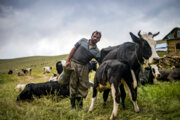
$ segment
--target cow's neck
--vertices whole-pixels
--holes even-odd
[[[142,53],[143,50],[140,46],[136,44],[135,47],[135,52],[136,58],[138,62],[140,65],[143,64],[144,64],[143,55],[143,51]]]

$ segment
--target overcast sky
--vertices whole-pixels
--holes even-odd
[[[162,39],[165,35],[169,33],[174,27],[180,27],[180,0],[0,0],[0,59],[5,59],[21,57],[42,55],[40,56],[51,56],[64,54],[68,54],[74,45],[79,39],[84,38],[90,38],[93,31],[97,30],[102,32],[102,36],[101,40],[98,44],[100,49],[106,47],[121,44],[124,42],[131,41],[130,37],[129,32],[132,32],[137,35],[138,31],[155,33],[160,31],[160,34],[154,39],[157,40]]]

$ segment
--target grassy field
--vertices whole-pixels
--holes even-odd
[[[113,103],[111,97],[108,98],[107,105],[103,107],[102,93],[98,93],[98,97],[96,102],[94,111],[91,113],[87,112],[91,102],[92,90],[90,89],[87,97],[84,101],[84,106],[83,110],[71,110],[69,98],[62,98],[47,96],[37,99],[30,103],[24,102],[17,103],[16,99],[19,93],[14,91],[15,86],[18,84],[26,84],[32,82],[38,83],[48,81],[49,78],[55,70],[55,65],[58,60],[66,59],[68,57],[65,55],[61,56],[45,57],[40,56],[23,58],[7,60],[0,60],[0,120],[38,120],[74,120],[104,120],[109,119],[112,111]],[[133,107],[128,95],[127,94],[126,101],[126,108],[127,109],[123,110],[121,104],[120,105],[118,112],[117,120],[121,119],[122,120],[180,120],[180,82],[179,81],[175,82],[159,82],[154,85],[150,85],[142,86],[138,88],[138,103],[140,108],[140,112],[136,114],[133,110]],[[24,76],[18,77],[17,73],[21,68],[26,68],[31,66],[32,70],[32,76]],[[48,74],[43,74],[42,68],[45,66],[52,66],[53,68],[52,72]],[[19,69],[12,75],[8,75],[7,73],[9,69]],[[92,82],[94,77],[95,72],[91,72],[89,76]]]

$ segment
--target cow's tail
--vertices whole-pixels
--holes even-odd
[[[132,75],[133,81],[133,88],[135,89],[137,86],[137,82],[135,74],[133,70],[132,69],[130,70]]]

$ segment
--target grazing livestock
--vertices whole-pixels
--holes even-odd
[[[142,64],[144,64],[145,60],[148,61],[149,59],[152,55],[152,49],[148,42],[141,37],[140,38],[136,37],[133,33],[130,33],[132,40],[136,43],[129,42],[123,43],[125,44],[120,45],[113,50],[112,50],[105,56],[103,60],[104,62],[107,60],[118,60],[122,62],[122,63],[126,63],[129,67],[129,70],[131,74],[126,74],[124,75],[129,77],[129,79],[126,79],[123,83],[127,88],[129,90],[129,94],[134,106],[134,110],[135,112],[139,112],[139,108],[136,100],[137,98],[137,80],[139,80],[139,77],[138,77]],[[117,114],[117,110],[119,102],[119,97],[118,84],[110,84],[114,101],[114,105],[112,114],[110,118],[111,119],[113,119]],[[93,96],[91,106],[89,110],[90,111],[92,111],[93,107],[92,108],[95,98],[96,94],[96,87],[94,83],[93,94]],[[121,74],[122,71],[119,70],[119,74]],[[118,81],[118,80],[119,79],[115,80]],[[140,31],[139,34],[140,36]],[[132,76],[132,80],[131,78]]]
[[[162,70],[159,71],[161,75],[161,77],[157,80],[168,81],[180,80],[180,68],[174,68],[170,69]]]
[[[27,74],[31,75],[32,69],[30,68],[25,68],[27,69],[22,69],[22,71],[26,76]]]
[[[48,66],[44,67],[43,66],[44,73],[43,71],[44,75],[46,73],[50,73],[52,69],[52,67]]]
[[[92,70],[96,71],[97,67],[97,65],[96,61],[92,61],[88,63],[88,72],[91,72]]]
[[[40,99],[41,95],[46,95],[51,94],[49,95],[53,95],[57,94],[56,95],[65,97],[69,96],[69,88],[68,86],[64,86],[60,85],[57,81],[50,81],[52,82],[38,83],[37,84],[33,83],[27,84],[24,90],[18,95],[17,100],[17,101],[24,100],[33,100],[33,95],[39,97]]]
[[[54,73],[53,74],[50,78],[49,81],[57,81],[58,79],[58,74]]]
[[[157,65],[156,65],[152,64],[154,65],[149,65],[147,68],[146,66],[144,71],[140,71],[139,76],[139,81],[140,79],[139,84],[139,85],[143,85],[148,84],[146,83],[152,84],[156,83],[158,78],[160,78],[160,75]]]
[[[9,74],[13,74],[13,70],[9,70],[8,73]]]
[[[15,88],[14,90],[17,92],[22,91],[23,91],[26,85],[27,84],[18,84]]]
[[[61,74],[63,70],[63,66],[61,61],[58,61],[56,64],[56,69],[58,74]]]

